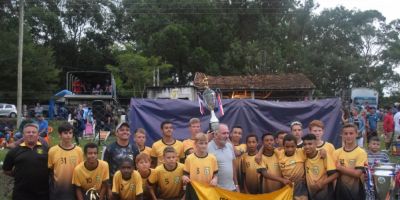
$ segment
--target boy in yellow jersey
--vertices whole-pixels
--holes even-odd
[[[333,156],[333,153],[335,150],[334,146],[330,143],[322,140],[322,138],[324,134],[324,125],[322,121],[318,120],[315,120],[311,121],[308,127],[309,127],[309,129],[310,133],[316,136],[317,148],[317,150],[324,149],[326,149],[325,150],[329,156]]]
[[[287,132],[283,131],[279,131],[279,133],[278,131],[275,137],[275,146],[277,150],[283,150],[283,139],[285,136],[286,134],[287,136]]]
[[[305,162],[306,177],[306,181],[310,200],[334,200],[334,196],[333,181],[338,177],[338,173],[336,173],[336,167],[329,153],[324,159],[321,158],[319,149],[317,150],[316,136],[312,134],[308,134],[302,137],[303,143],[303,148],[307,158]]]
[[[196,118],[192,118],[189,122],[189,131],[192,137],[183,141],[184,151],[185,156],[187,156],[192,153],[194,152],[196,134],[201,132],[201,126],[200,119]]]
[[[305,156],[302,148],[297,148],[297,143],[298,139],[294,136],[289,134],[284,137],[283,143],[284,147],[284,151],[276,151],[278,157],[280,168],[282,175],[285,179],[288,179],[294,183],[294,200],[308,200],[308,195],[307,188],[305,184],[305,177],[304,166]]]
[[[75,191],[77,200],[83,200],[87,191],[92,188],[96,190],[100,197],[100,200],[104,200],[106,193],[108,189],[109,169],[107,162],[98,159],[98,146],[94,143],[89,143],[84,146],[84,152],[86,160],[75,167],[73,174],[72,183],[75,187]]]
[[[257,171],[258,167],[258,165],[255,161],[255,157],[257,153],[257,149],[258,139],[256,135],[252,134],[251,134],[246,137],[246,148],[248,152],[243,154],[241,162],[241,166],[243,174],[244,183],[243,187],[245,193],[254,194],[260,194],[262,190],[261,187],[261,178],[262,178]]]
[[[210,185],[215,186],[217,185],[217,181],[218,165],[217,161],[214,155],[208,153],[207,148],[208,142],[208,138],[206,134],[202,133],[198,133],[195,138],[195,149],[194,153],[188,156],[185,161],[184,174],[182,178],[184,184],[186,184],[193,180],[199,182]]]
[[[75,167],[84,160],[83,156],[83,152],[81,148],[77,146],[72,143],[73,139],[73,127],[70,123],[65,122],[58,127],[58,131],[60,140],[60,144],[55,146],[51,147],[48,154],[48,167],[51,173],[50,198],[52,200],[74,200],[75,196],[72,183],[72,178],[73,172]]]
[[[270,133],[265,133],[262,137],[263,146],[262,155],[262,159],[261,166],[265,168],[268,172],[270,174],[277,177],[282,178],[282,174],[279,167],[279,162],[277,156],[276,152],[275,154],[274,144],[276,140],[274,142],[274,136]],[[273,180],[270,178],[264,178],[263,181],[263,193],[269,193],[275,191],[279,189],[283,186],[282,182]],[[283,142],[283,137],[282,139],[282,144]]]
[[[152,198],[150,193],[150,189],[147,183],[148,183],[148,179],[154,172],[154,170],[150,168],[150,162],[151,164],[150,156],[144,153],[140,153],[140,154],[136,156],[136,160],[135,161],[137,170],[139,173],[142,179],[143,199],[144,200],[151,200]]]
[[[160,165],[155,169],[153,174],[149,177],[148,182],[152,187],[150,187],[150,192],[154,200],[161,199],[179,199],[183,197],[184,193],[182,180],[184,165],[177,162],[177,155],[176,150],[172,147],[166,147],[163,152],[164,156],[164,164]]]
[[[159,165],[163,163],[163,152],[165,148],[169,146],[173,147],[176,151],[180,159],[182,160],[184,159],[183,144],[181,141],[176,140],[173,136],[173,127],[172,122],[168,121],[163,121],[161,124],[161,128],[163,136],[162,139],[159,140],[153,144],[152,149],[150,155],[152,159],[152,168],[154,168]]]
[[[146,132],[143,128],[139,128],[135,130],[134,138],[135,142],[138,148],[141,153],[145,153],[150,156],[151,150],[153,150],[149,147],[145,146],[146,138]]]
[[[113,200],[142,200],[143,198],[142,178],[138,172],[134,170],[134,167],[131,159],[127,158],[122,161],[120,166],[120,170],[116,172],[113,178],[113,184],[112,188]]]
[[[244,182],[243,184],[244,178],[243,180],[242,173],[241,164],[242,156],[246,151],[246,144],[242,143],[242,145],[240,142],[242,138],[243,132],[243,128],[240,126],[238,125],[233,127],[230,134],[230,138],[232,145],[233,145],[236,158],[234,161],[234,163],[236,170],[236,176],[241,190],[243,190]]]
[[[336,167],[339,174],[336,184],[335,191],[335,195],[336,199],[341,199],[364,200],[365,198],[365,192],[363,184],[363,174],[368,161],[367,157],[367,153],[361,148],[357,144],[356,140],[358,127],[353,124],[345,124],[342,129],[342,136],[344,144],[342,148],[335,150],[334,155],[334,159],[336,163]]]

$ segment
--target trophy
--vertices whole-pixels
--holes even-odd
[[[219,125],[219,121],[215,114],[214,109],[216,107],[217,95],[215,91],[209,88],[208,83],[208,79],[206,76],[203,81],[203,82],[205,85],[205,89],[201,96],[203,100],[202,101],[210,112],[211,112],[211,116],[209,124],[209,129],[214,132],[218,130]]]
[[[211,113],[211,116],[209,124],[209,129],[214,132],[214,131],[218,130],[219,122],[218,118],[217,118],[215,113],[214,110],[216,103],[216,92],[211,89],[207,87],[205,91],[203,92],[202,96],[206,105],[206,106]]]
[[[395,180],[395,176],[396,164],[392,163],[381,163],[378,165],[374,166],[373,181],[375,189],[376,195],[376,199],[381,200],[389,200],[393,198],[394,197],[393,192],[394,194]]]

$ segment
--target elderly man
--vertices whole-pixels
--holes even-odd
[[[215,132],[213,140],[210,141],[208,145],[208,152],[215,155],[217,159],[218,165],[218,186],[225,189],[233,191],[238,191],[239,193],[239,188],[237,180],[235,171],[236,171],[234,163],[236,157],[233,146],[228,140],[230,131],[226,124],[220,124],[218,131]]]
[[[28,199],[43,200],[49,200],[49,171],[47,166],[48,152],[47,146],[42,145],[38,140],[39,136],[38,125],[33,123],[27,123],[23,129],[23,142],[8,152],[5,158],[3,168],[3,172],[7,175],[14,177],[15,180],[12,198],[14,200],[24,200]]]

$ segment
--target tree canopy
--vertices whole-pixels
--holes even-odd
[[[127,97],[142,96],[145,86],[152,86],[154,69],[160,69],[161,85],[186,85],[192,82],[195,71],[219,75],[303,73],[311,79],[317,87],[315,97],[333,97],[352,87],[369,87],[377,89],[382,94],[384,89],[398,84],[399,76],[394,70],[400,64],[400,20],[387,21],[381,13],[375,10],[360,11],[338,7],[325,10],[320,13],[315,12],[316,6],[313,0],[298,1],[290,0],[273,1],[267,0],[145,0],[97,0],[93,1],[81,0],[68,1],[62,0],[26,0],[24,51],[24,99],[33,101],[48,99],[54,92],[65,88],[65,73],[74,70],[107,70],[112,72],[117,79],[119,95]],[[12,103],[16,98],[16,88],[18,13],[19,1],[13,0],[0,1],[0,69],[1,99]],[[396,89],[392,94],[399,94]]]

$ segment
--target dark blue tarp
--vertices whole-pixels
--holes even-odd
[[[275,132],[281,130],[290,131],[289,125],[293,121],[297,120],[303,123],[303,128],[304,134],[308,133],[307,125],[313,120],[317,119],[322,120],[325,125],[325,133],[323,138],[332,143],[337,147],[341,144],[340,133],[341,123],[341,104],[339,99],[328,99],[312,101],[288,102],[275,102],[259,100],[239,100],[227,99],[222,101],[225,113],[222,117],[217,113],[220,122],[228,124],[229,127],[236,125],[242,126],[244,130],[243,140],[249,133],[254,133],[260,136],[264,133],[269,132]],[[190,118],[197,117],[201,119],[202,130],[205,132],[208,128],[208,124],[210,117],[210,113],[208,110],[203,116],[199,111],[199,107],[197,102],[185,100],[176,100],[158,99],[154,100],[148,99],[136,99],[132,98],[130,106],[129,119],[132,131],[138,128],[144,128],[148,134],[147,145],[151,145],[155,141],[161,138],[160,123],[165,120],[172,121],[175,129],[174,134],[176,138],[182,140],[191,136],[188,130],[188,123]]]

